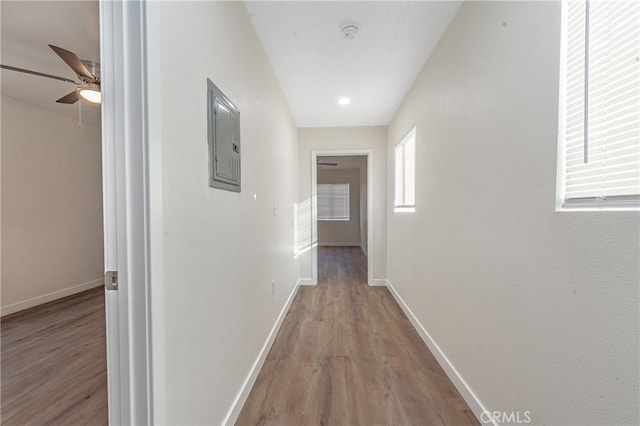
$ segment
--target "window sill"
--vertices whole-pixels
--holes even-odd
[[[415,207],[395,207],[394,209],[394,213],[414,213],[415,211]]]
[[[610,197],[607,199],[597,199],[592,198],[578,199],[573,199],[558,202],[556,208],[556,212],[600,212],[631,211],[640,211],[640,200],[635,196],[628,196],[624,197]]]
[[[561,206],[556,208],[556,212],[561,212],[559,213],[568,212],[640,212],[640,206],[623,206],[583,206]]]

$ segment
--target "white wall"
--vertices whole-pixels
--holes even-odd
[[[318,241],[319,245],[350,245],[359,246],[361,245],[360,188],[360,173],[359,169],[318,169],[317,178],[317,184],[326,184],[349,183],[349,220],[318,220]]]
[[[311,197],[311,150],[330,150],[371,149],[373,153],[373,183],[369,193],[373,197],[374,209],[373,233],[375,246],[373,263],[374,273],[374,279],[387,279],[387,234],[386,230],[387,214],[386,206],[387,198],[386,182],[387,156],[387,128],[383,126],[371,127],[313,128],[299,128],[299,161],[298,165],[299,175],[299,189],[298,196],[300,207],[308,204]],[[312,250],[307,250],[299,254],[300,266],[300,276],[304,278],[312,278]],[[298,219],[298,227],[304,228],[310,226],[310,215],[302,213]]]
[[[492,411],[530,410],[533,424],[638,424],[638,388],[639,344],[638,306],[639,260],[639,214],[631,212],[555,213],[560,17],[560,2],[465,2],[389,126],[389,172],[387,188],[392,191],[393,145],[415,124],[417,128],[417,194],[415,214],[393,214],[389,205],[389,280],[482,403]]]
[[[102,284],[103,272],[102,183],[101,172],[101,136],[99,127],[86,124],[79,128],[76,121],[55,113],[2,96],[1,127],[2,154],[2,220],[1,224],[2,246],[2,277],[1,302],[3,315],[17,311]]]
[[[164,381],[166,405],[157,408],[156,422],[172,424],[221,424],[231,406],[299,276],[293,248],[293,212],[297,191],[297,130],[242,2],[162,2],[154,6],[159,12],[158,27],[160,41],[161,67],[150,70],[161,89],[161,130],[163,165],[163,211],[165,371],[156,378]],[[207,107],[207,77],[211,79],[239,108],[241,115],[242,193],[236,193],[210,188],[208,182]],[[271,280],[276,282],[275,296],[271,292]],[[273,214],[274,203],[278,210],[276,218]]]

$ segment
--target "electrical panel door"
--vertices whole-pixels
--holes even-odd
[[[241,160],[240,137],[240,113],[233,103],[217,88],[211,80],[207,79],[208,87],[208,134],[210,174],[209,185],[212,187],[237,192],[241,191]]]

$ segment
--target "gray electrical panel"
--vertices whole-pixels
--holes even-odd
[[[241,191],[241,162],[240,139],[240,113],[233,103],[217,88],[211,80],[207,78],[208,118],[209,171],[209,186],[216,188],[237,192]]]

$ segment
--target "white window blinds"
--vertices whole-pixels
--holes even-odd
[[[349,207],[349,183],[339,184],[317,184],[317,210],[318,220],[350,220]]]
[[[640,31],[640,2],[636,1],[567,1],[566,73],[565,170],[564,206],[578,204],[615,205],[636,205],[640,192],[640,110],[640,72],[639,53]]]
[[[412,211],[415,207],[415,140],[416,132],[414,127],[396,146],[394,154],[395,162],[395,197],[394,206],[397,211]]]

